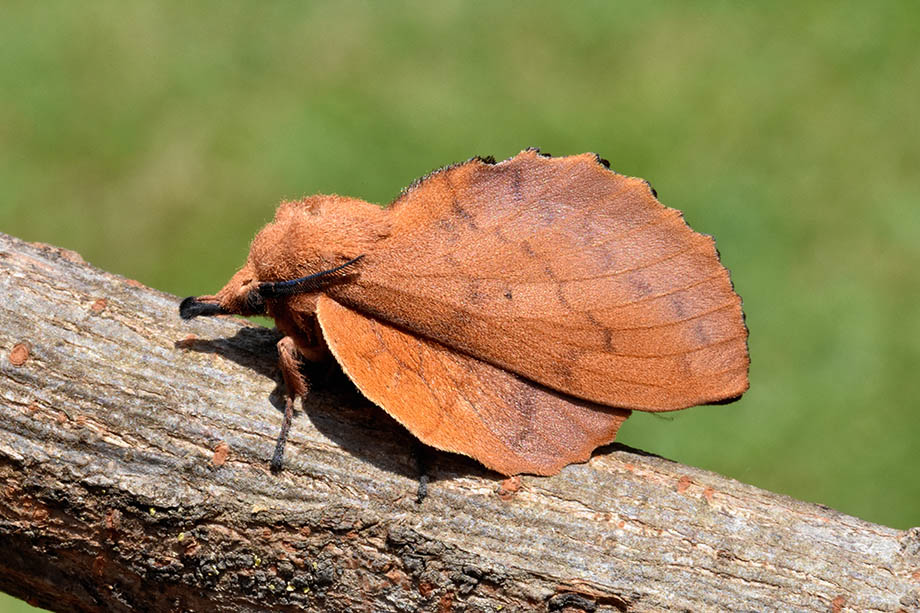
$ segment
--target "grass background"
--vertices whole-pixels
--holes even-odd
[[[920,49],[917,45],[920,5],[910,2],[702,3],[404,2],[141,2],[45,3],[6,1],[0,24],[0,231],[75,249],[93,264],[181,296],[215,291],[245,259],[249,240],[282,199],[329,191],[387,203],[410,181],[436,167],[483,153],[505,158],[532,144],[558,155],[596,150],[620,172],[648,178],[665,204],[683,210],[692,227],[714,235],[746,306],[752,358],[751,391],[737,404],[680,411],[669,421],[637,414],[622,428],[621,442],[897,528],[920,524],[920,481],[918,477],[920,300]]]

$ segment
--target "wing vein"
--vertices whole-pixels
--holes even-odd
[[[633,267],[591,276],[567,279],[531,281],[526,281],[513,283],[514,286],[526,286],[555,285],[598,280],[615,277],[647,268],[676,258],[694,250],[697,245],[690,245],[671,254]],[[412,272],[401,273],[397,270],[388,274],[394,277],[413,279],[445,279],[449,280],[462,279],[456,275]],[[465,277],[465,280],[487,281],[508,282],[507,278],[492,276],[478,276],[476,277]]]
[[[597,329],[604,329],[614,332],[621,332],[641,330],[650,330],[683,324],[706,316],[732,307],[738,303],[731,301],[705,311],[679,319],[660,323],[638,326],[610,327],[612,326],[598,326]],[[551,326],[559,326],[562,322],[556,319],[549,319],[521,316],[523,317],[516,317],[514,321],[534,322]],[[590,309],[586,311],[576,311],[580,313],[595,313],[608,309]],[[569,319],[568,314],[565,319]]]

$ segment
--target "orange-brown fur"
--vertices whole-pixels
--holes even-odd
[[[631,409],[662,411],[737,398],[748,388],[748,356],[741,302],[717,256],[712,238],[690,230],[679,213],[660,204],[646,182],[610,172],[591,154],[552,159],[530,150],[496,165],[477,159],[438,171],[411,187],[389,209],[341,196],[318,196],[281,204],[273,220],[254,238],[246,264],[217,295],[197,299],[217,303],[225,312],[246,313],[259,284],[296,279],[331,269],[362,255],[345,277],[306,293],[265,299],[264,308],[305,359],[317,359],[324,353],[324,338],[340,364],[361,390],[427,444],[469,455],[499,472],[552,474],[569,462],[584,461],[595,447],[611,441]],[[281,365],[290,372],[296,363],[288,354]]]

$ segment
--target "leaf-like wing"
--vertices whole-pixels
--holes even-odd
[[[559,394],[492,365],[448,349],[436,342],[418,337],[344,307],[328,297],[320,297],[317,306],[317,316],[325,338],[334,356],[364,395],[383,408],[423,442],[437,448],[470,456],[492,469],[507,475],[526,473],[545,475],[554,474],[567,464],[586,461],[594,449],[613,440],[620,425],[629,416],[629,411],[605,407]]]
[[[328,293],[341,303],[565,393],[607,405],[640,410],[668,410],[738,398],[748,387],[747,333],[739,299],[710,237],[690,230],[679,212],[659,204],[646,181],[611,172],[592,154],[550,159],[530,150],[495,165],[477,159],[433,173],[406,191],[391,207],[393,232],[368,255],[356,282],[335,287]]]

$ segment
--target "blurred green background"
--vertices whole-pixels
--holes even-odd
[[[628,421],[619,439],[626,444],[900,529],[920,524],[920,481],[918,477],[920,300],[920,5],[913,2],[703,3],[513,2],[308,3],[148,2],[43,3],[6,1],[0,24],[0,231],[74,249],[95,265],[181,296],[214,291],[244,261],[249,241],[281,199],[329,191],[387,203],[410,181],[434,168],[481,153],[505,158],[532,144],[556,155],[595,151],[610,160],[614,170],[650,179],[664,204],[681,209],[694,229],[713,234],[745,304],[752,353],[751,390],[738,404],[681,411],[668,421],[640,414]]]

